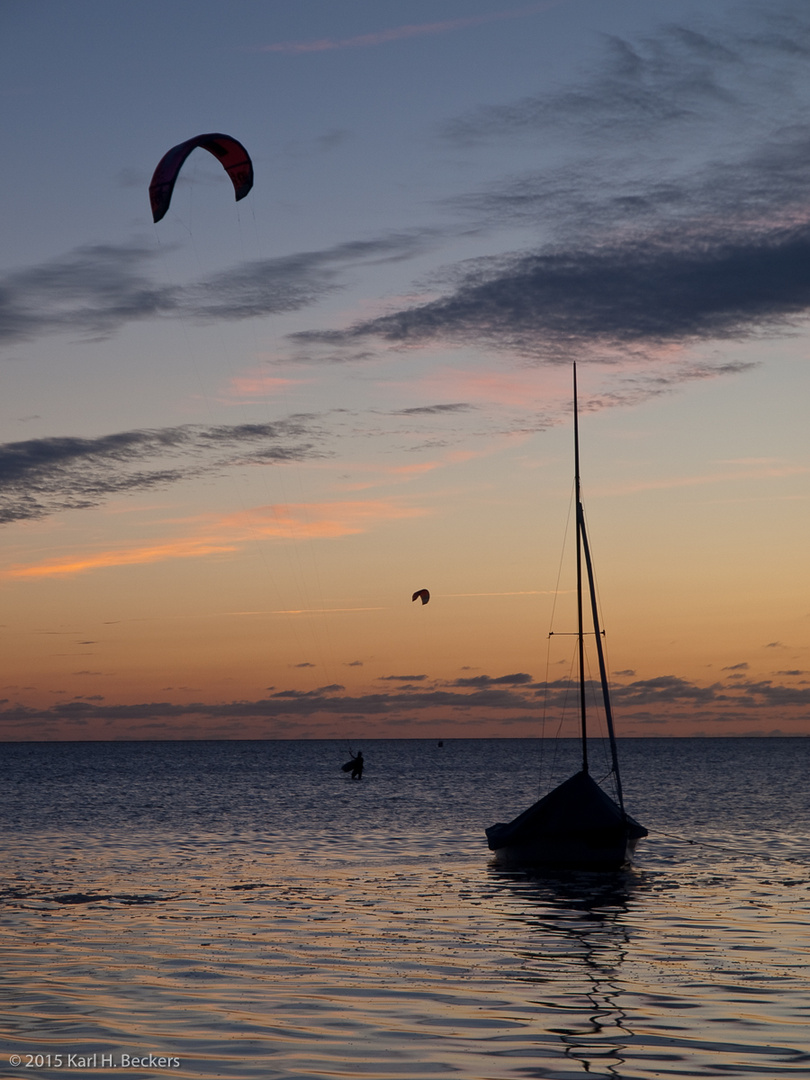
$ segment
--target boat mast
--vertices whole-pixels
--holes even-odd
[[[585,674],[584,635],[582,590],[582,524],[583,518],[581,505],[577,393],[576,364],[573,363],[573,404],[574,426],[575,483],[576,523],[576,548],[578,643],[580,701],[581,744],[582,756],[582,772],[588,773]]]
[[[574,363],[575,482],[577,529],[577,594],[579,625],[581,719],[583,747],[583,771],[587,772],[587,761],[584,684],[584,640],[582,610],[581,565],[580,546],[585,558],[593,625],[605,714],[619,806],[624,814],[623,796],[606,666],[599,619],[594,577],[580,490],[576,368]]]
[[[581,533],[588,578],[592,615],[597,651],[598,662],[613,770],[615,777],[617,795],[620,808],[624,813],[623,798],[612,712],[602,638],[602,633],[599,625],[597,601],[589,546],[583,517],[581,524]]]

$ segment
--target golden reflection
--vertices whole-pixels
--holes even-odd
[[[505,869],[494,864],[489,867],[491,885],[510,902],[506,914],[530,929],[529,947],[518,951],[524,963],[519,977],[547,986],[565,985],[563,998],[550,989],[548,998],[534,1002],[543,1013],[550,1007],[559,1012],[561,1003],[568,1022],[545,1030],[559,1037],[565,1057],[581,1065],[584,1072],[621,1078],[625,1050],[634,1037],[622,1000],[620,970],[632,937],[627,919],[633,894],[642,882],[638,872],[544,874],[535,870]]]

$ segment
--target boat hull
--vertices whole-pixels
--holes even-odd
[[[629,864],[638,839],[648,834],[647,830],[623,811],[585,772],[579,772],[566,781],[509,823],[499,823],[486,830],[488,843],[498,862],[544,865],[551,867],[602,870],[617,870]]]
[[[637,842],[636,838],[625,837],[612,845],[595,844],[586,839],[565,837],[538,837],[534,843],[492,848],[496,862],[503,865],[522,865],[540,866],[557,869],[573,869],[599,871],[609,871],[620,870],[632,865],[632,858]]]

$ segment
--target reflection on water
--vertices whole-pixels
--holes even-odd
[[[795,907],[806,908],[810,875],[761,875],[761,867],[735,856],[712,867],[683,863],[677,880],[653,868],[606,875],[511,873],[490,867],[494,895],[509,898],[508,915],[531,936],[517,932],[527,963],[521,977],[543,986],[543,994],[532,1001],[545,1018],[535,1047],[541,1057],[549,1034],[558,1035],[564,1058],[588,1074],[607,1077],[744,1075],[765,1077],[798,1076],[810,1071],[802,998],[808,989],[808,932]],[[557,1068],[528,1069],[524,1075],[564,1077],[573,1074]]]
[[[548,875],[493,865],[482,828],[533,794],[531,745],[444,743],[363,745],[368,767],[360,785],[339,772],[346,748],[339,744],[225,744],[50,748],[8,749],[0,782],[0,810],[6,823],[0,903],[0,945],[6,979],[0,990],[5,1035],[2,1076],[12,1053],[177,1056],[171,1076],[309,1080],[348,1077],[490,1080],[599,1078],[800,1077],[810,1075],[806,1021],[810,811],[801,787],[780,793],[769,816],[761,777],[753,811],[727,771],[706,788],[706,749],[681,744],[667,759],[664,744],[633,747],[627,781],[633,806],[651,830],[634,870],[620,873]],[[781,777],[807,746],[798,739],[769,751]],[[86,1074],[102,1080],[120,1079],[125,1070],[98,1065]],[[714,851],[673,840],[681,832],[721,845]],[[18,1074],[65,1079],[65,1070],[42,1066]],[[690,781],[689,754],[701,759],[699,784]],[[742,746],[733,747],[742,776],[751,776]],[[166,1076],[167,1069],[138,1068],[137,1076]],[[663,797],[679,784],[685,793],[680,801]],[[751,749],[762,765],[764,743]]]
[[[545,873],[535,870],[507,871],[492,865],[489,872],[495,888],[513,896],[518,903],[515,918],[532,929],[532,948],[523,953],[530,967],[526,977],[544,985],[562,978],[567,984],[568,1023],[558,1028],[547,1029],[558,1036],[565,1058],[580,1065],[582,1070],[593,1075],[598,1068],[604,1076],[621,1077],[625,1046],[632,1037],[628,1015],[622,1006],[623,990],[619,982],[620,969],[631,938],[626,917],[630,898],[639,880],[633,870],[608,873]]]

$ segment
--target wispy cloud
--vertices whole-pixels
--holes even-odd
[[[437,414],[441,411],[464,411],[481,408],[485,405],[526,406],[530,401],[539,423],[550,418],[550,412],[545,407],[549,394],[548,376],[539,376],[535,370],[525,369],[518,371],[485,369],[473,370],[437,365],[435,369],[421,378],[418,385],[422,391],[433,396],[457,394],[470,399],[462,405],[428,407]],[[422,410],[413,409],[403,411],[401,415],[416,415]]]
[[[291,540],[331,539],[363,533],[387,523],[424,515],[427,510],[396,499],[334,501],[318,503],[276,504],[251,509],[212,520],[189,522],[185,535],[155,542],[87,551],[77,554],[13,565],[0,572],[0,577],[12,579],[36,579],[71,576],[112,567],[153,563],[226,554],[241,550],[260,539]]]
[[[115,495],[163,488],[194,476],[217,474],[237,464],[275,464],[321,457],[323,433],[313,417],[303,415],[272,423],[210,426],[186,425],[171,428],[136,430],[92,438],[55,437],[0,444],[0,523],[40,518],[65,510],[95,507]]]
[[[660,350],[789,333],[804,324],[810,314],[810,223],[806,195],[810,155],[807,60],[810,55],[810,16],[804,6],[784,1],[761,13],[742,10],[734,27],[667,25],[641,41],[607,38],[601,62],[567,88],[505,104],[480,107],[443,126],[443,142],[474,154],[477,144],[543,137],[543,169],[504,177],[482,190],[445,200],[442,206],[479,227],[521,224],[531,247],[456,264],[434,279],[443,292],[339,329],[296,335],[299,344],[340,351],[375,339],[397,349],[478,345],[542,362],[569,361],[572,355],[615,363],[619,356],[660,363]]]
[[[8,273],[0,282],[0,344],[32,339],[46,333],[66,332],[105,337],[132,321],[160,317],[181,317],[202,321],[243,319],[299,311],[344,285],[342,272],[351,266],[380,264],[412,257],[437,239],[429,230],[417,230],[359,241],[348,241],[327,249],[252,261],[188,284],[168,285],[154,281],[149,272],[159,251],[141,244],[89,245],[42,264]]]
[[[295,55],[355,48],[367,48],[415,37],[433,36],[457,30],[504,20],[526,17],[559,5],[562,0],[546,0],[546,2],[532,4],[524,7],[457,19],[418,24],[409,24],[343,39],[333,38],[321,38],[304,41],[280,42],[256,47],[251,51],[282,53]]]
[[[200,321],[242,319],[303,310],[346,285],[349,269],[414,258],[459,232],[522,225],[527,239],[523,249],[456,263],[433,279],[430,292],[408,293],[345,326],[290,335],[295,359],[325,364],[378,358],[384,346],[401,357],[428,348],[476,347],[535,363],[568,363],[572,355],[611,363],[629,359],[648,369],[635,385],[625,382],[621,397],[602,397],[603,407],[666,391],[688,379],[742,370],[741,363],[686,363],[691,347],[791,333],[810,317],[810,216],[806,196],[810,157],[807,64],[810,53],[810,16],[805,5],[782,0],[757,13],[740,7],[740,19],[727,27],[667,25],[641,40],[606,38],[602,58],[561,90],[468,111],[442,127],[441,144],[474,154],[478,145],[543,136],[542,167],[441,202],[463,224],[405,231],[273,259],[257,260],[182,286],[157,286],[151,273],[156,251],[137,245],[96,245],[6,276],[0,283],[0,342],[21,341],[54,331],[105,335],[133,320],[176,316]],[[267,49],[296,52],[359,47],[539,12],[551,4],[535,4],[463,19],[409,25],[351,38],[279,43]],[[426,418],[486,401],[520,405],[521,378],[458,377],[458,393],[446,404],[424,406]],[[271,392],[281,384],[261,380],[233,388],[245,397]],[[672,363],[676,348],[684,353],[680,367]],[[400,413],[418,419],[419,405]]]
[[[335,489],[345,492],[366,490],[384,484],[404,484],[438,470],[448,468],[465,462],[480,454],[470,451],[447,451],[443,456],[405,465],[383,465],[376,461],[354,464],[350,474],[339,477],[335,482]]]
[[[2,572],[0,576],[10,579],[39,579],[70,576],[115,567],[151,564],[176,559],[196,558],[233,552],[240,546],[236,543],[200,538],[181,538],[176,540],[154,544],[147,544],[121,549],[94,552],[45,560],[40,562],[13,566]]]
[[[315,379],[294,379],[275,376],[265,369],[259,369],[241,373],[232,377],[225,392],[226,398],[231,401],[246,402],[266,399],[286,394],[294,387],[311,384]]]
[[[702,487],[716,485],[724,485],[727,499],[731,497],[729,493],[731,484],[762,480],[771,481],[776,479],[806,475],[810,472],[810,466],[786,462],[766,464],[756,467],[732,467],[734,463],[725,463],[728,467],[720,471],[698,475],[659,477],[652,479],[612,485],[599,491],[598,494],[632,494],[644,491]],[[768,487],[768,498],[774,498],[772,487]],[[759,497],[749,493],[748,498]]]
[[[429,511],[402,499],[388,498],[274,505],[241,512],[223,520],[228,527],[243,528],[251,535],[285,539],[331,538],[362,533],[387,522],[423,516]]]
[[[432,416],[449,413],[464,412],[469,411],[473,406],[469,403],[455,403],[437,404],[431,405],[405,408],[395,411],[392,415],[408,417],[421,416]]]
[[[714,22],[709,7],[688,25],[670,22],[639,39],[606,34],[602,52],[583,76],[558,89],[495,105],[483,105],[444,123],[442,133],[449,140],[466,144],[543,133],[544,138],[569,138],[622,155],[627,149],[627,139],[647,138],[655,145],[685,136],[691,148],[702,141],[723,149],[762,134],[773,121],[781,128],[801,118],[807,104],[802,88],[810,46],[810,24],[805,4],[791,0],[777,0],[767,5],[739,5],[723,23]],[[635,145],[646,157],[651,147]]]

